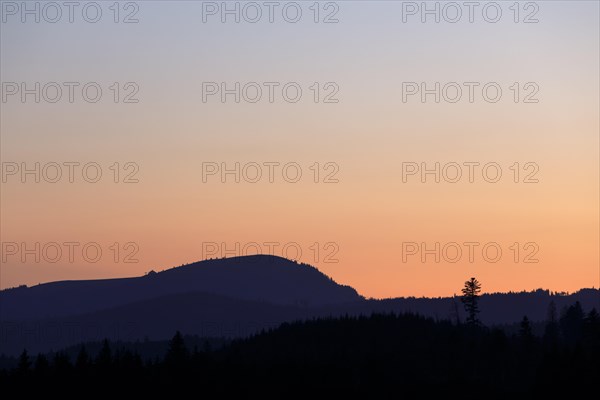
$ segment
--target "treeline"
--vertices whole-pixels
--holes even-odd
[[[98,391],[132,387],[139,392],[150,392],[158,388],[179,388],[192,387],[202,392],[272,394],[281,396],[322,393],[363,395],[367,396],[436,393],[462,393],[466,396],[485,395],[529,394],[537,396],[564,392],[572,396],[590,389],[596,392],[600,368],[600,318],[595,309],[586,314],[577,302],[563,311],[559,318],[551,305],[543,336],[533,335],[528,319],[524,317],[518,334],[508,335],[501,329],[439,321],[412,314],[375,314],[369,317],[348,317],[313,320],[282,325],[278,328],[243,340],[234,341],[218,350],[207,346],[190,348],[178,331],[169,343],[167,351],[163,358],[144,359],[140,354],[105,341],[100,350],[91,355],[83,345],[75,358],[59,352],[50,358],[41,354],[31,358],[25,351],[20,357],[16,368],[0,372],[0,386],[5,390],[37,387],[46,390],[62,390],[70,385],[81,385]]]

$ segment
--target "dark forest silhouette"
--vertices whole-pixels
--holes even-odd
[[[114,293],[112,304],[126,303],[118,307],[97,310],[75,316],[78,320],[94,323],[124,321],[136,317],[143,331],[126,341],[107,337],[99,342],[75,336],[54,344],[59,351],[12,345],[12,354],[0,355],[0,387],[8,389],[29,388],[60,389],[69,385],[107,390],[129,386],[143,393],[164,385],[170,389],[190,386],[223,393],[248,392],[280,394],[293,389],[295,394],[320,392],[359,394],[363,396],[459,392],[464,391],[500,394],[555,394],[560,390],[571,395],[592,386],[600,374],[600,317],[595,307],[598,291],[582,291],[572,296],[552,294],[546,291],[495,295],[481,295],[482,285],[475,277],[465,281],[459,298],[366,300],[350,287],[339,285],[313,267],[276,257],[260,256],[193,264],[138,278],[97,281],[63,282],[3,291],[2,299],[13,305],[19,300],[28,303],[19,307],[32,317],[100,307],[101,301],[96,296]],[[236,321],[247,328],[233,333],[222,330],[208,333],[197,330],[206,318],[217,320],[224,315],[223,321]],[[506,315],[513,316],[512,324],[486,324],[490,316],[514,306]],[[66,297],[86,292],[81,304],[62,306]],[[35,336],[37,331],[27,328],[12,333]],[[9,331],[3,328],[1,340],[6,345]],[[238,298],[224,296],[235,292],[236,288],[242,288]],[[45,325],[69,320],[45,319]],[[247,277],[257,274],[262,280],[256,283]],[[212,284],[215,288],[209,293],[201,291]],[[543,319],[539,317],[541,305],[545,307]],[[441,317],[430,310],[444,310]],[[40,304],[46,305],[44,310],[34,310]],[[526,310],[535,310],[533,320]],[[40,323],[34,317],[25,323]],[[152,297],[152,290],[158,290],[159,296]]]
[[[32,357],[24,350],[14,368],[0,372],[0,386],[5,390],[24,388],[33,385],[51,390],[74,384],[105,390],[122,386],[144,392],[158,386],[174,388],[190,386],[227,393],[239,392],[273,394],[292,389],[295,394],[319,391],[368,395],[461,392],[467,384],[472,391],[490,390],[494,394],[556,394],[559,390],[572,395],[592,388],[597,392],[597,380],[600,373],[600,317],[595,309],[584,315],[578,302],[564,310],[556,321],[550,311],[543,336],[534,335],[525,316],[518,334],[508,335],[502,329],[484,327],[478,324],[455,324],[449,321],[437,321],[414,314],[374,314],[370,316],[327,318],[284,324],[278,328],[243,339],[236,340],[214,350],[207,340],[203,346],[188,347],[186,338],[178,331],[166,345],[166,352],[160,357],[148,358],[123,344],[117,346],[106,339],[95,354],[90,354],[84,345],[79,346],[76,356],[62,352]]]
[[[454,322],[470,322],[469,309],[462,306],[460,296],[440,298],[424,298],[366,299],[349,286],[341,285],[311,266],[274,256],[252,256],[202,261],[133,278],[53,282],[29,287],[22,287],[0,291],[0,355],[17,356],[24,347],[35,353],[56,350],[84,342],[98,341],[108,337],[111,341],[168,340],[175,330],[206,337],[242,338],[287,322],[315,318],[368,315],[375,313],[414,313],[438,319],[450,319]],[[481,294],[477,300],[477,321],[488,326],[504,325],[508,333],[517,333],[522,316],[527,314],[533,333],[542,334],[549,304],[553,302],[559,311],[579,300],[584,313],[600,305],[600,292],[596,289],[584,289],[572,294],[554,293],[542,289],[531,292],[492,294]]]

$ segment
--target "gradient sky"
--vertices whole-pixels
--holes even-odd
[[[105,91],[100,102],[22,103],[14,96],[1,105],[1,158],[3,163],[96,162],[103,167],[103,179],[94,185],[76,177],[76,183],[22,183],[14,175],[1,185],[1,233],[3,243],[98,242],[105,254],[99,263],[62,259],[58,263],[20,261],[17,255],[9,257],[0,270],[0,288],[58,280],[133,276],[202,259],[202,242],[249,243],[299,243],[303,252],[301,259],[368,297],[452,295],[470,276],[477,276],[487,292],[546,288],[562,292],[599,285],[599,4],[594,1],[539,1],[538,24],[513,23],[508,2],[502,2],[503,18],[496,24],[485,22],[479,12],[474,23],[421,23],[416,16],[402,23],[402,2],[339,2],[338,24],[314,24],[308,8],[312,2],[302,3],[304,17],[296,24],[287,23],[276,13],[276,23],[222,23],[215,16],[202,23],[202,2],[139,1],[138,24],[114,24],[110,13],[93,25],[76,16],[76,23],[22,23],[14,16],[1,24],[1,82],[99,82]],[[298,82],[304,90],[302,101],[291,105],[279,98],[273,103],[202,102],[202,82]],[[503,89],[503,99],[493,104],[482,100],[479,90],[473,103],[402,101],[402,82],[497,82]],[[296,162],[303,167],[303,179],[292,185],[276,174],[275,183],[222,182],[214,176],[202,182],[202,163]],[[497,162],[503,169],[499,183],[488,183],[477,174],[473,183],[421,182],[416,176],[402,182],[402,163]],[[458,263],[422,261],[418,255],[401,259],[404,242],[433,243],[498,242],[504,251],[498,263],[485,262],[479,252],[470,264],[465,253]],[[135,82],[139,87],[138,104],[113,103],[108,88],[113,82]],[[309,89],[313,82],[335,82],[339,87],[338,104],[313,103]],[[136,162],[140,183],[112,183],[110,164]],[[115,263],[108,248],[113,242],[138,244],[137,263]],[[514,103],[509,88],[514,83],[536,82],[538,103]],[[313,183],[311,164],[337,163],[339,183]],[[513,183],[510,165],[536,162],[538,183]],[[537,243],[536,263],[514,261],[511,244]],[[323,262],[328,242],[336,243],[338,264]],[[322,248],[317,260],[310,247],[316,242]],[[112,2],[102,3],[105,14]]]

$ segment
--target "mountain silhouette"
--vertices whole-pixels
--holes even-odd
[[[422,298],[366,299],[350,287],[338,284],[312,266],[273,256],[258,255],[225,259],[207,260],[133,278],[52,282],[31,287],[22,287],[0,291],[0,354],[17,355],[25,348],[32,352],[55,350],[79,343],[105,339],[130,341],[167,339],[176,330],[205,337],[228,338],[244,337],[286,322],[324,317],[369,315],[373,313],[416,313],[442,320],[465,320],[465,314],[459,297]],[[486,325],[506,325],[508,330],[526,314],[533,323],[546,320],[549,302],[555,302],[558,311],[578,300],[586,311],[598,306],[599,290],[583,289],[571,295],[554,294],[546,290],[518,293],[483,294],[480,299],[481,321]]]
[[[350,302],[363,299],[353,288],[340,285],[310,265],[297,263],[281,257],[262,255],[206,260],[135,278],[51,282],[27,288],[23,287],[0,292],[1,312],[2,320],[17,321],[58,317],[92,312],[135,302],[179,293],[200,292],[226,296],[244,300],[259,301],[282,305],[318,306]]]

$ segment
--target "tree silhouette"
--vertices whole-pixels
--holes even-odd
[[[557,345],[559,338],[559,328],[558,324],[557,315],[556,305],[554,301],[551,301],[548,307],[548,312],[547,321],[545,326],[544,337],[544,344],[550,347],[554,347]]]
[[[185,345],[182,334],[178,330],[169,343],[169,348],[165,358],[166,363],[168,364],[181,366],[187,361],[188,357],[188,351]]]
[[[39,377],[43,377],[47,374],[50,367],[48,360],[46,356],[42,354],[38,354],[35,361],[34,367],[34,371],[35,375]]]
[[[560,319],[560,328],[564,338],[567,342],[572,344],[581,339],[583,327],[584,313],[580,303],[578,301],[573,305],[569,306],[563,313]]]
[[[600,315],[594,307],[587,315],[584,319],[583,324],[583,336],[585,340],[589,342],[594,343],[600,348]]]
[[[19,358],[18,366],[17,367],[17,371],[19,375],[25,375],[29,373],[31,364],[27,351],[24,349]]]
[[[109,342],[106,338],[103,342],[102,347],[97,356],[95,362],[96,366],[104,370],[109,369],[111,365],[112,361],[112,354]]]
[[[455,321],[455,325],[460,325],[461,321],[460,320],[460,316],[459,311],[458,304],[455,298],[453,298],[452,301],[450,314],[451,320]]]
[[[75,366],[78,371],[82,372],[88,368],[90,360],[84,345],[82,345],[80,350],[76,359]]]
[[[472,277],[470,280],[466,281],[462,290],[463,295],[461,299],[464,305],[465,309],[467,313],[467,318],[466,323],[472,326],[476,326],[480,324],[480,322],[477,316],[479,312],[478,303],[479,294],[481,290],[481,285],[476,278]]]
[[[531,346],[534,340],[534,338],[530,322],[527,316],[524,316],[520,324],[519,336],[524,346],[527,347]]]
[[[68,374],[72,369],[72,365],[69,358],[67,354],[61,351],[56,353],[53,360],[53,370],[59,374]]]

